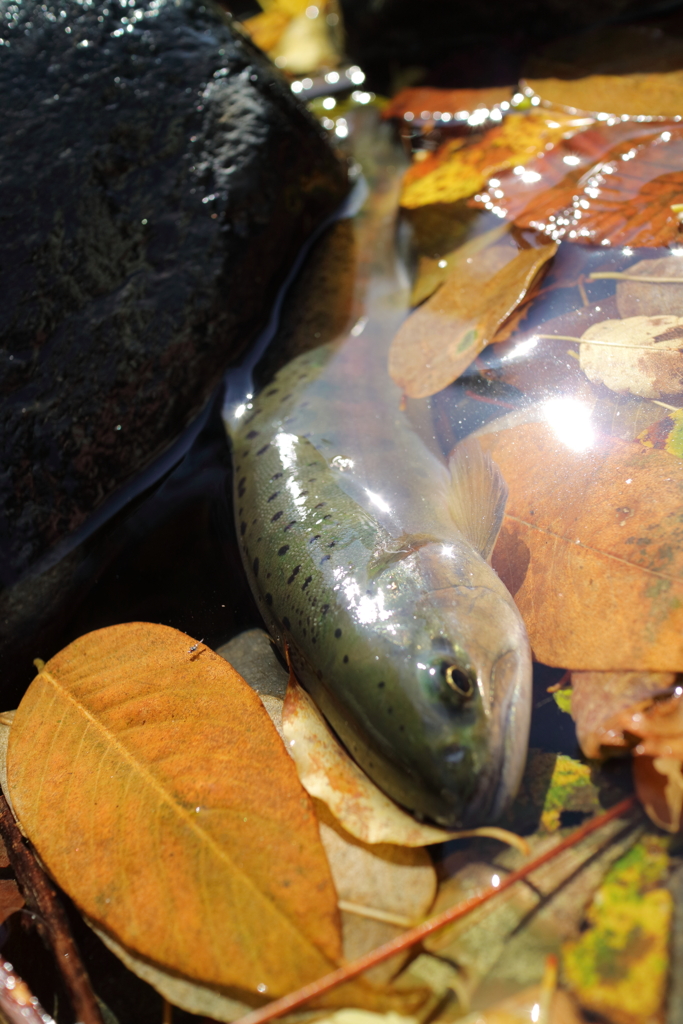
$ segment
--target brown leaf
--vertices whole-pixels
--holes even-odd
[[[408,847],[421,847],[455,838],[475,835],[487,835],[513,845],[526,853],[527,847],[523,839],[495,826],[470,830],[451,832],[419,822],[388,798],[365,774],[346,752],[331,731],[308,695],[291,673],[283,711],[283,731],[303,785],[310,795],[326,804],[334,817],[350,835],[368,844],[391,844]]]
[[[633,746],[616,718],[625,710],[669,689],[676,678],[674,673],[620,672],[572,672],[571,716],[576,724],[577,739],[585,756],[594,759],[602,758],[612,749],[627,749]]]
[[[575,112],[579,111],[611,113],[615,115],[675,117],[683,107],[683,71],[676,70],[662,73],[641,73],[617,75],[590,75],[580,78],[567,80],[558,78],[532,79],[522,80],[521,86],[552,105]]]
[[[556,243],[547,243],[535,248],[515,249],[507,244],[486,248],[466,262],[458,262],[440,289],[405,321],[393,339],[389,355],[389,371],[392,378],[408,397],[417,398],[432,396],[454,381],[493,338],[499,328],[523,300],[539,274],[556,251]]]
[[[9,916],[22,908],[26,904],[14,879],[4,879],[0,881],[0,924],[2,924]]]
[[[679,224],[677,213],[670,208],[683,200],[683,173],[680,169],[683,152],[683,130],[679,125],[662,123],[647,125],[621,121],[617,125],[593,127],[555,146],[553,150],[529,164],[523,173],[506,172],[497,176],[495,188],[490,188],[475,202],[514,221],[519,226],[544,231],[556,239],[564,238],[583,244],[650,246],[666,245],[678,238]]]
[[[16,814],[51,874],[90,919],[134,954],[238,999],[260,992],[277,995],[324,974],[341,956],[341,940],[335,893],[310,801],[297,780],[295,769],[257,696],[224,660],[176,629],[144,623],[131,623],[100,630],[80,638],[51,659],[29,687],[11,727],[8,755],[8,785]],[[378,999],[368,985],[335,994],[335,1003]]]
[[[636,316],[620,320],[606,320],[593,325],[581,336],[580,367],[592,382],[601,383],[617,393],[628,393],[651,399],[660,399],[665,396],[683,393],[683,317],[664,315],[652,316]]]
[[[366,844],[347,833],[322,802],[315,801],[320,827],[321,838],[330,865],[338,896],[341,913],[344,956],[347,961],[352,961],[395,937],[425,917],[434,901],[437,885],[436,874],[429,855],[424,849],[401,847],[391,844]],[[410,955],[409,950],[368,971],[367,979],[376,984],[384,984],[393,978]]]
[[[629,267],[618,281],[616,287],[616,298],[619,315],[624,318],[642,315],[647,316],[664,315],[683,316],[683,261],[674,255],[652,260],[642,260]],[[666,279],[661,284],[653,280],[636,283],[639,277]],[[680,285],[673,283],[672,279],[681,278]]]
[[[633,759],[633,776],[637,795],[650,819],[660,828],[671,833],[679,832],[683,823],[683,771],[681,762],[678,758],[638,756]]]
[[[501,103],[509,104],[514,90],[510,85],[478,89],[438,89],[425,87],[407,88],[402,90],[393,97],[383,111],[383,117],[387,119],[402,118],[413,123],[423,124],[435,120],[446,123],[454,118],[460,120],[465,119],[476,110],[500,108]],[[435,113],[448,114],[448,121],[435,117]]]
[[[503,528],[493,554],[493,564],[504,582],[514,582],[516,602],[524,619],[536,658],[546,664],[592,671],[642,670],[663,672],[683,670],[683,551],[679,542],[683,486],[683,462],[669,453],[596,433],[591,423],[590,408],[576,398],[553,398],[539,408],[543,419],[481,437],[482,446],[492,455],[510,489]]]

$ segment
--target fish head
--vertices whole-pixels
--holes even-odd
[[[412,686],[423,725],[420,740],[424,748],[418,760],[424,786],[431,792],[431,817],[449,827],[479,825],[495,821],[517,793],[526,759],[531,705],[531,656],[524,626],[509,594],[496,580],[494,586],[454,586],[427,593],[415,608],[413,641],[408,668],[413,675]]]

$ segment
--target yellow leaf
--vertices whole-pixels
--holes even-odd
[[[493,173],[522,164],[543,153],[547,145],[569,135],[587,124],[585,120],[580,126],[575,119],[563,114],[542,112],[525,115],[517,114],[508,115],[500,126],[490,129],[479,139],[463,146],[461,139],[447,141],[433,156],[414,165],[406,173],[400,202],[403,207],[412,208],[435,203],[451,203],[471,195],[483,188]]]
[[[389,354],[389,371],[392,378],[408,397],[417,398],[432,396],[454,381],[494,337],[498,329],[522,301],[558,247],[554,242],[518,251],[509,245],[488,247],[464,263],[458,262],[441,288],[406,320],[393,339]]]
[[[329,971],[341,958],[341,941],[335,892],[310,801],[259,698],[223,659],[177,630],[158,625],[131,622],[82,636],[49,661],[31,684],[18,709],[10,731],[7,762],[8,784],[15,812],[50,873],[89,918],[133,954],[242,1001],[258,993],[277,997]],[[362,982],[336,992],[333,1006],[358,1001],[376,1005],[380,994]]]

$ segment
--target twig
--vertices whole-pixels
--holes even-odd
[[[546,340],[561,340],[573,342],[580,344],[595,346],[612,347],[624,349],[645,351],[650,352],[662,352],[672,354],[682,351],[679,349],[666,349],[662,347],[650,346],[634,345],[623,343],[610,342],[582,337],[548,334],[534,334],[533,336],[539,339]],[[683,278],[681,282],[683,285]]]
[[[636,803],[636,798],[632,796],[623,800],[604,813],[592,819],[554,847],[534,859],[502,880],[497,887],[491,887],[480,894],[470,898],[415,927],[393,940],[296,991],[242,1017],[234,1024],[264,1024],[291,1011],[354,978],[370,968],[413,946],[432,933],[461,918],[526,877],[546,863],[610,821],[632,810]]]
[[[71,933],[64,909],[58,899],[56,889],[38,862],[31,846],[19,830],[5,797],[0,792],[0,834],[5,844],[10,861],[28,906],[39,915],[37,926],[51,947],[71,1001],[77,1020],[85,1024],[103,1024],[103,1019],[90,983],[88,975]]]
[[[14,971],[12,964],[2,960],[0,964],[0,1010],[11,1024],[55,1024],[54,1020],[43,1008],[36,997],[32,995],[27,985]]]

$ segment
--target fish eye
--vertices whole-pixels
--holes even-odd
[[[456,693],[461,699],[468,700],[474,696],[475,688],[473,680],[470,675],[461,668],[455,663],[448,661],[441,661],[438,667],[441,675],[448,687]]]

